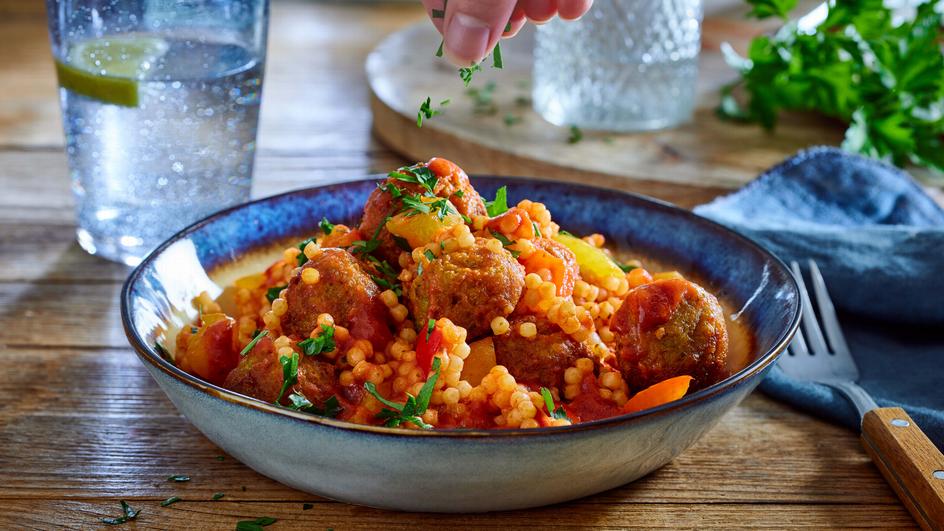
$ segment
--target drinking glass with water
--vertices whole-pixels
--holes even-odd
[[[537,28],[533,77],[533,99],[535,110],[555,125],[574,125],[589,129],[620,131],[636,131],[658,129],[676,125],[690,119],[694,108],[702,13],[702,0],[609,0],[597,3],[577,22],[554,20]]]
[[[60,86],[60,99],[71,179],[76,204],[78,241],[87,252],[133,265],[159,243],[188,224],[212,212],[249,198],[265,58],[268,0],[46,0],[53,54]]]

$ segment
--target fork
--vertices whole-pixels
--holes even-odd
[[[808,260],[809,273],[820,317],[818,321],[798,263],[794,261],[790,264],[798,285],[801,299],[801,318],[802,330],[798,330],[786,354],[780,357],[778,364],[785,373],[793,378],[812,381],[832,387],[841,393],[855,406],[861,421],[861,439],[864,449],[920,526],[926,530],[944,530],[944,456],[901,407],[879,407],[869,394],[858,384],[859,372],[840,328],[833,305],[818,267],[813,260]]]

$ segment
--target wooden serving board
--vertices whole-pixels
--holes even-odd
[[[720,1],[708,2],[703,30],[703,50],[700,61],[697,110],[692,122],[679,128],[647,133],[621,134],[585,133],[583,141],[568,145],[569,128],[550,125],[527,105],[516,104],[516,98],[529,97],[533,35],[526,32],[503,43],[504,70],[496,70],[488,66],[474,76],[472,87],[482,87],[489,81],[496,81],[494,100],[499,111],[492,115],[477,115],[455,68],[433,54],[441,39],[430,23],[422,22],[390,35],[368,56],[366,68],[371,90],[374,131],[383,142],[410,159],[422,160],[439,155],[455,160],[469,172],[534,176],[591,183],[649,194],[690,207],[743,184],[762,171],[800,149],[815,144],[839,144],[845,128],[841,124],[807,115],[786,115],[774,133],[766,133],[758,126],[727,123],[714,116],[720,86],[737,78],[735,72],[725,64],[718,47],[726,40],[743,51],[752,36],[771,28],[742,18],[743,2]],[[446,98],[451,100],[443,113],[416,127],[416,113],[424,98],[431,97],[434,105]],[[522,120],[509,127],[503,120],[508,113]]]

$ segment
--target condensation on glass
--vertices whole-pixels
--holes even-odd
[[[220,209],[249,199],[266,48],[268,0],[47,0],[50,36],[60,82],[59,91],[72,187],[76,204],[78,242],[88,252],[133,265],[160,242],[187,225]]]
[[[608,0],[595,2],[591,10],[577,22],[555,20],[537,29],[533,78],[533,99],[535,110],[552,123],[563,126],[572,125],[588,129],[618,131],[639,131],[667,128],[690,120],[694,108],[702,13],[701,0]]]

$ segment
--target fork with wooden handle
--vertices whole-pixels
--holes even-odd
[[[809,268],[812,285],[820,316],[818,321],[799,266],[795,261],[791,266],[800,289],[802,314],[801,327],[786,353],[779,358],[779,367],[793,378],[813,381],[833,387],[849,399],[855,406],[861,418],[861,440],[866,451],[920,526],[926,530],[944,530],[944,456],[903,409],[896,407],[881,408],[858,384],[859,372],[842,333],[822,276],[815,262],[809,260]]]

